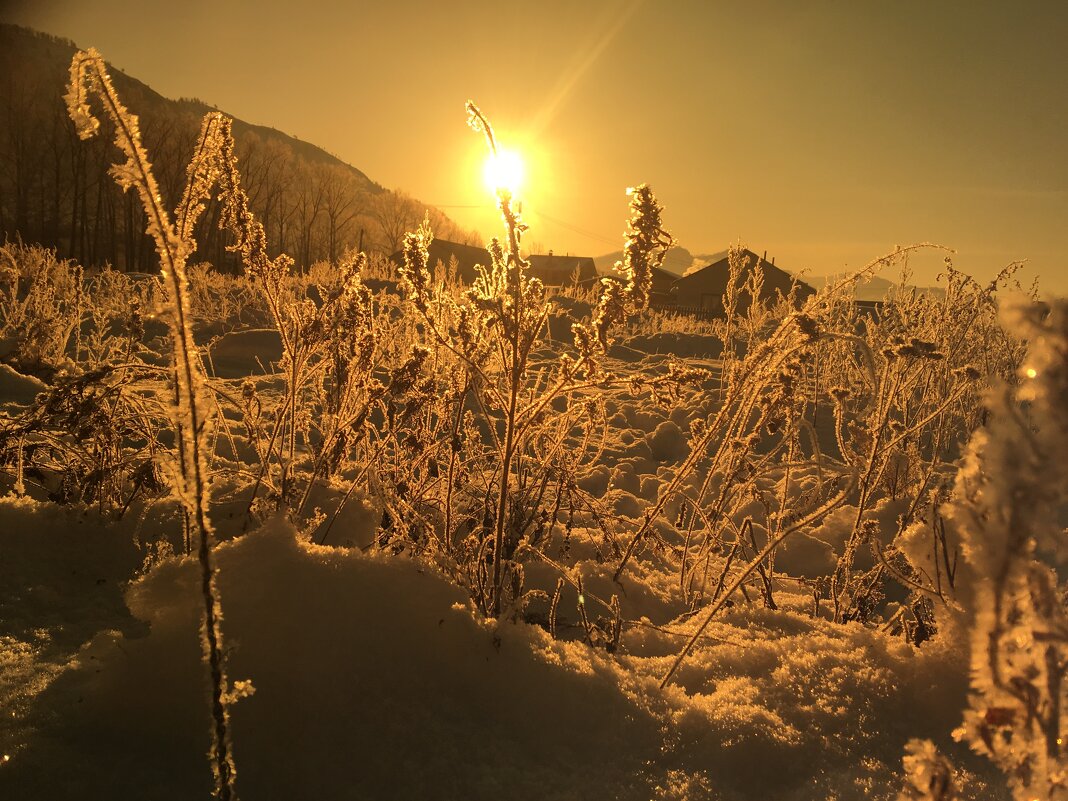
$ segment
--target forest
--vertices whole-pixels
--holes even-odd
[[[111,178],[110,121],[104,121],[106,135],[87,143],[80,142],[62,103],[67,67],[75,50],[72,42],[5,23],[0,26],[0,238],[43,244],[89,268],[107,265],[126,272],[156,272],[159,267],[151,238],[145,234],[145,211],[132,195],[123,193]],[[251,207],[262,223],[272,251],[289,253],[302,270],[321,260],[336,261],[349,247],[389,255],[399,251],[405,231],[417,226],[427,212],[442,239],[480,245],[474,233],[461,229],[437,209],[428,209],[403,192],[384,189],[357,170],[314,146],[271,129],[236,121],[239,164]],[[166,205],[171,208],[179,200],[207,105],[196,99],[167,100],[136,80],[115,71],[116,85],[138,111],[144,144],[152,153],[159,189]],[[240,270],[240,260],[226,251],[226,240],[218,225],[221,210],[212,203],[198,223],[196,260],[212,263],[220,271]]]

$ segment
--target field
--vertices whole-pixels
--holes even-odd
[[[1060,567],[1068,436],[1068,308],[1018,292],[1011,267],[983,286],[946,261],[940,296],[910,291],[906,247],[809,297],[760,303],[762,274],[733,250],[722,319],[699,320],[648,309],[650,274],[670,245],[670,216],[646,185],[632,189],[623,260],[598,289],[550,291],[529,276],[521,245],[524,228],[507,190],[499,195],[504,230],[473,287],[427,257],[429,224],[405,236],[403,267],[357,252],[299,274],[284,256],[271,257],[239,183],[227,118],[208,114],[184,198],[173,214],[161,208],[148,156],[98,57],[76,56],[68,105],[80,131],[92,136],[98,97],[117,130],[117,180],[143,200],[163,270],[158,277],[86,270],[41,248],[10,244],[0,250],[0,666],[0,782],[18,798],[218,798],[811,799],[1066,799],[1063,743],[1068,626]],[[240,277],[190,262],[196,219],[213,197],[245,269]],[[877,314],[862,314],[852,299],[855,283],[881,271],[901,278]],[[490,123],[470,104],[471,125],[495,147]]]

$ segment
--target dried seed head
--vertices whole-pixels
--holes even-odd
[[[136,297],[132,297],[129,302],[127,315],[124,324],[125,332],[135,341],[140,341],[144,336],[145,331],[144,326],[144,321],[141,309],[140,300]]]
[[[913,337],[907,343],[899,337],[894,337],[894,355],[902,357],[908,357],[935,360],[944,358],[944,354],[938,351],[936,343],[926,341]]]
[[[820,332],[818,324],[812,317],[804,314],[798,314],[794,319],[798,328],[807,341],[814,342],[819,338]]]
[[[424,315],[430,315],[431,281],[429,247],[433,240],[428,217],[425,217],[417,231],[406,233],[403,242],[403,264],[398,270],[405,291],[416,308]]]

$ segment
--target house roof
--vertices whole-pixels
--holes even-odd
[[[571,283],[574,279],[577,269],[579,282],[597,277],[597,270],[592,257],[556,255],[550,252],[549,254],[532,254],[527,258],[531,265],[530,276],[539,278],[546,286],[559,286]]]
[[[762,294],[767,297],[771,296],[776,289],[786,295],[795,281],[798,286],[798,297],[803,300],[816,292],[812,286],[746,248],[741,254],[746,261],[746,267],[743,271],[741,280],[745,280],[748,275],[759,263],[764,269],[764,286]],[[722,294],[725,290],[729,276],[729,256],[727,252],[715,255],[712,262],[676,280],[677,291],[682,295],[690,288],[701,287],[703,291]]]
[[[488,265],[491,261],[489,252],[484,248],[434,238],[429,247],[429,265],[432,269],[439,261],[444,265],[448,266],[452,257],[456,259],[460,279],[467,284],[472,284],[477,276],[475,269],[475,264]],[[395,264],[400,265],[404,263],[403,251],[397,251],[390,258]]]
[[[677,274],[658,267],[652,267],[652,282],[654,291],[667,292],[681,276]]]
[[[595,278],[597,273],[593,259],[590,257],[549,255],[532,255],[527,258],[531,264],[529,276],[539,278],[546,286],[558,286],[570,283],[577,268],[580,280]],[[432,268],[440,261],[447,266],[452,258],[456,259],[459,278],[466,284],[472,284],[477,276],[475,265],[488,266],[491,262],[490,254],[485,248],[463,244],[441,239],[434,239],[429,246],[429,263]],[[396,264],[403,264],[403,251],[398,251],[389,258]]]

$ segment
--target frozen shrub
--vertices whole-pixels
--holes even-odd
[[[77,356],[77,344],[85,305],[82,267],[71,262],[57,259],[54,252],[38,246],[8,243],[0,247],[0,358],[23,372],[51,377],[58,368]]]
[[[432,275],[428,251],[432,236],[428,223],[405,236],[401,279],[406,298],[428,333],[428,345],[451,362],[463,380],[449,391],[455,399],[452,453],[448,456],[444,543],[451,548],[453,521],[461,513],[473,522],[461,557],[460,571],[470,576],[474,598],[484,612],[497,617],[507,605],[521,604],[524,571],[517,557],[525,547],[537,553],[536,542],[551,535],[563,507],[574,507],[577,463],[584,457],[602,412],[597,400],[581,400],[578,393],[605,383],[600,357],[606,352],[610,328],[647,305],[652,269],[660,264],[672,241],[662,228],[661,207],[645,185],[629,190],[631,213],[619,281],[604,280],[600,299],[589,323],[572,325],[576,355],[563,354],[553,366],[538,365],[532,356],[545,338],[551,309],[544,285],[529,275],[530,265],[519,250],[525,229],[508,190],[498,189],[497,200],[504,225],[505,241],[494,239],[487,245],[492,263],[480,266],[473,286],[459,297],[444,290]],[[491,457],[478,472],[490,476],[481,494],[481,511],[455,509],[454,479],[464,442],[458,435],[465,406],[472,401],[491,445]],[[493,155],[498,147],[492,127],[479,109],[469,101],[467,109],[470,127],[483,134]],[[478,443],[470,438],[468,451]]]
[[[1064,565],[1065,533],[1057,524],[1068,486],[1064,457],[1068,447],[1068,302],[1058,301],[1049,306],[1028,301],[1007,308],[1008,325],[1029,343],[1018,388],[999,384],[987,395],[988,423],[974,435],[957,479],[951,515],[961,534],[964,551],[973,573],[972,694],[964,722],[954,735],[989,757],[1005,772],[1017,801],[1068,799],[1068,768],[1064,740],[1068,727],[1068,613],[1055,566]]]
[[[911,739],[906,746],[906,755],[902,758],[906,776],[906,787],[898,797],[898,801],[955,801],[959,798],[953,766],[938,751],[937,747],[929,740]]]

